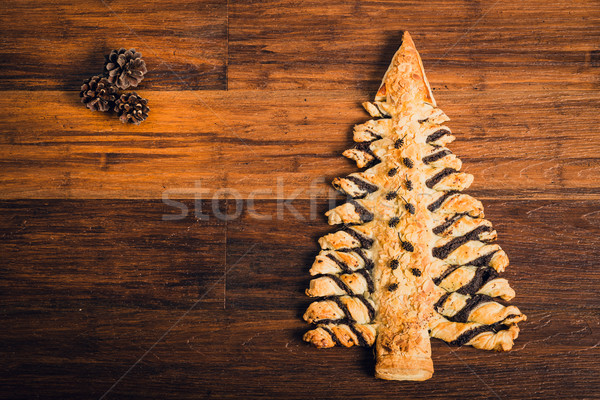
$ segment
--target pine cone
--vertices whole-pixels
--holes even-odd
[[[115,84],[121,89],[126,89],[130,87],[136,87],[143,80],[144,75],[147,71],[145,62],[142,58],[142,54],[134,49],[127,50],[121,47],[121,49],[112,51],[106,58],[104,68],[104,72],[110,82]]]
[[[108,111],[113,107],[114,107],[117,96],[118,88],[104,77],[94,76],[84,81],[85,82],[81,87],[80,95],[82,103],[86,105],[86,107],[93,111],[100,111],[104,112]]]
[[[147,105],[147,100],[139,96],[134,92],[132,93],[125,93],[120,96],[115,105],[114,110],[118,115],[122,123],[130,122],[138,125],[145,120],[148,116],[149,109]]]

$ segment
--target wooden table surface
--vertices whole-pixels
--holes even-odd
[[[597,0],[449,1],[250,1],[224,0],[136,1],[16,0],[0,4],[0,225],[2,266],[0,270],[0,399],[244,398],[600,398],[600,130],[600,5]],[[450,146],[476,179],[469,193],[481,199],[512,264],[505,274],[518,294],[513,302],[529,316],[511,353],[493,353],[432,342],[435,375],[424,383],[379,381],[374,378],[372,352],[361,348],[317,350],[301,342],[309,267],[318,250],[316,238],[331,230],[322,215],[329,207],[328,181],[357,169],[340,153],[351,144],[351,125],[368,119],[359,104],[372,98],[403,31],[408,29],[416,42],[440,107],[449,115],[458,140]],[[81,80],[101,71],[104,53],[118,47],[134,47],[144,54],[149,72],[137,91],[149,100],[150,118],[139,126],[122,125],[115,117],[86,110],[79,102]]]

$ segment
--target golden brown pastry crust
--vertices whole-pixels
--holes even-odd
[[[322,249],[309,272],[314,276],[306,293],[318,299],[308,307],[303,319],[315,325],[303,338],[318,347],[375,345],[376,377],[397,380],[426,380],[433,374],[429,337],[436,337],[455,345],[471,345],[481,349],[510,350],[519,332],[516,323],[526,319],[517,307],[501,304],[515,296],[507,281],[497,275],[508,266],[508,257],[494,241],[497,234],[485,218],[480,201],[460,192],[470,186],[474,176],[460,171],[463,163],[445,146],[455,139],[450,130],[444,124],[449,119],[436,105],[419,56],[409,33],[404,33],[401,47],[394,56],[373,102],[363,103],[364,107],[374,119],[354,127],[354,140],[359,144],[343,153],[366,170],[333,180],[333,186],[350,197],[349,201],[327,212],[329,223],[342,225],[341,229],[318,240]]]

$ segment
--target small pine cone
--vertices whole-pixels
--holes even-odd
[[[112,51],[105,59],[104,72],[110,82],[114,83],[121,89],[126,89],[130,87],[136,87],[142,81],[147,70],[145,62],[142,58],[142,54],[134,49],[127,50],[121,47],[121,49]]]
[[[118,92],[118,88],[104,77],[94,76],[84,81],[85,82],[81,87],[80,95],[82,103],[86,105],[86,107],[93,111],[100,111],[105,112],[110,110],[114,107]]]
[[[147,100],[141,97],[134,92],[132,93],[123,93],[116,102],[114,110],[118,115],[122,123],[130,122],[138,125],[148,117],[149,108],[147,105]]]

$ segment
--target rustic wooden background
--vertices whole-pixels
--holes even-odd
[[[501,398],[600,398],[600,272],[600,138],[598,112],[600,99],[600,5],[597,0],[449,1],[248,1],[226,0],[134,1],[17,0],[0,3],[0,253],[3,261],[0,270],[0,397],[4,399],[127,398]],[[435,376],[425,383],[385,382],[374,379],[372,355],[365,349],[316,350],[301,342],[308,268],[317,250],[316,239],[330,229],[321,215],[328,207],[326,184],[332,177],[356,170],[340,153],[350,144],[351,125],[367,118],[359,103],[372,97],[404,30],[412,32],[439,104],[452,119],[450,126],[459,138],[451,147],[477,179],[469,192],[482,199],[513,264],[506,273],[518,295],[514,301],[530,318],[510,353],[491,353],[433,342]],[[134,47],[143,53],[150,71],[138,91],[150,101],[151,117],[141,126],[124,126],[114,117],[88,111],[79,102],[78,89],[83,79],[101,71],[104,54],[118,47]],[[162,196],[181,199],[188,212],[178,217],[183,204],[164,202]],[[290,197],[297,214],[275,200]],[[258,199],[244,204],[238,217],[236,199]],[[219,201],[204,202],[222,188]],[[235,217],[227,221],[215,217],[225,212]]]

